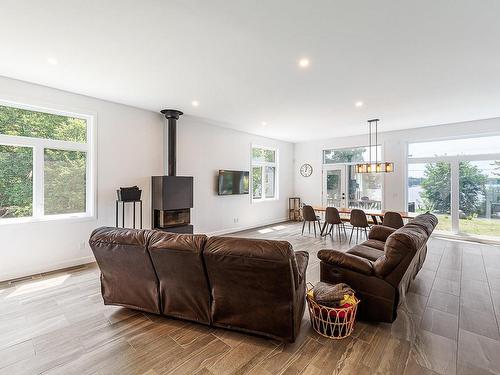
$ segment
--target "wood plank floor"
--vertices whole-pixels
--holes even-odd
[[[432,238],[430,242],[427,260],[412,286],[407,303],[399,309],[398,318],[393,324],[371,324],[358,322],[352,337],[337,342],[316,335],[305,314],[299,339],[295,343],[289,344],[116,307],[104,306],[100,295],[99,272],[95,265],[35,276],[26,280],[0,284],[0,374],[267,374],[481,374],[500,373],[500,247]],[[312,235],[301,236],[299,223],[284,223],[268,227],[237,233],[233,236],[284,239],[290,241],[296,250],[307,250],[311,256],[306,278],[313,283],[319,280],[319,262],[315,254],[322,248],[348,249],[348,245],[329,238],[316,238]]]

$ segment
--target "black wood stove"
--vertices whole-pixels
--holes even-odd
[[[167,176],[152,176],[152,229],[160,230],[177,233],[193,233],[193,227],[190,223],[190,215],[193,204],[193,177],[181,176],[176,176],[176,131],[177,121],[183,113],[177,110],[165,109],[160,112],[166,117],[167,121],[166,137],[168,146],[166,150],[166,154]]]

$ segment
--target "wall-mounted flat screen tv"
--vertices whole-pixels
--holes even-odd
[[[218,195],[228,195],[249,194],[249,171],[239,171],[223,170],[219,170],[218,183]]]

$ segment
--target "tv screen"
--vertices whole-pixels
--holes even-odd
[[[249,194],[249,171],[241,171],[219,170],[218,185],[218,194],[221,195]]]

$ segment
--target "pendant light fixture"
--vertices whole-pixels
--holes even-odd
[[[394,162],[386,162],[378,161],[378,154],[377,150],[378,148],[378,125],[379,119],[372,119],[368,120],[369,130],[369,163],[360,163],[355,165],[355,169],[356,173],[389,173],[394,171]],[[373,122],[375,127],[375,142],[372,146],[372,126]],[[372,163],[372,151],[373,147],[375,150],[375,163]]]

